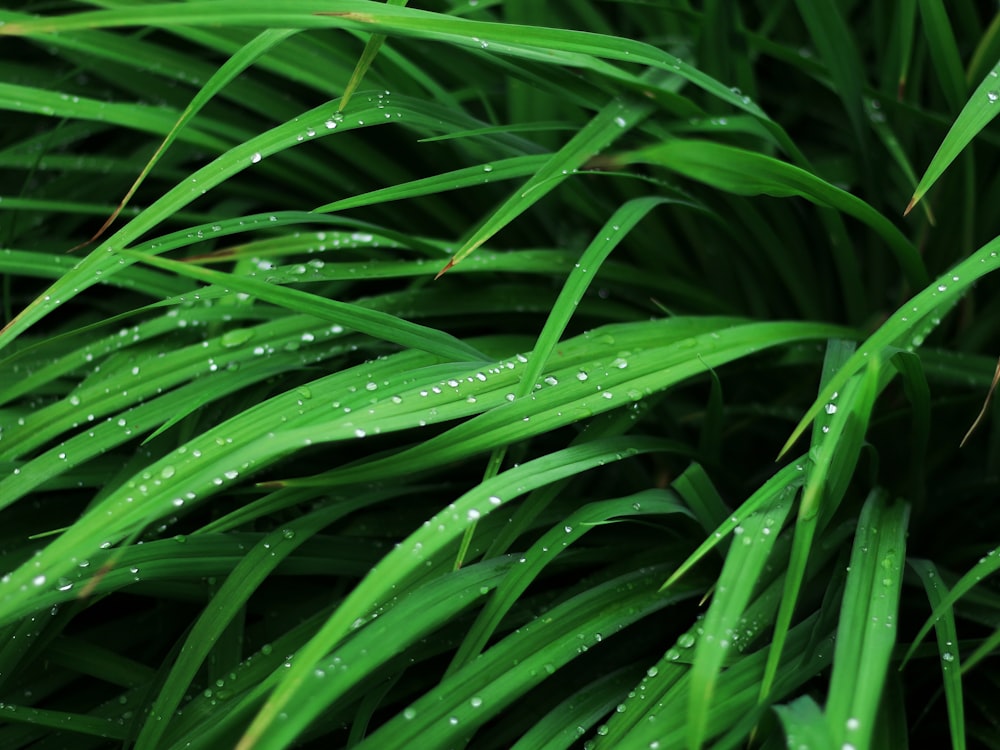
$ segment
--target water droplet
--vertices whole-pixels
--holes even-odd
[[[257,152],[252,155],[251,159],[251,163],[255,164],[260,162],[262,158],[261,152]]]

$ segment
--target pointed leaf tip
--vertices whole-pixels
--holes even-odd
[[[454,259],[452,259],[447,262],[447,264],[435,275],[434,280],[437,280],[455,265]]]
[[[915,194],[911,199],[904,211],[903,214],[904,217],[908,215],[910,212],[916,205],[920,198]]]

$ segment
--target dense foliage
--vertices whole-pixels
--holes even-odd
[[[0,259],[5,327],[0,335],[0,748],[486,748],[809,748],[1000,747],[1000,593],[996,588],[1000,425],[988,400],[1000,352],[997,237],[1000,14],[970,0],[744,2],[436,0],[413,4],[359,0],[59,0],[0,10]]]

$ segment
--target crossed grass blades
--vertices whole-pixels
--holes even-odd
[[[74,2],[1,10],[0,266],[6,327],[0,333],[0,555],[0,746],[14,748],[554,748],[905,747],[910,738],[955,748],[1000,746],[995,691],[1000,615],[996,586],[998,432],[989,401],[997,354],[996,236],[999,21],[972,2],[619,3],[427,2],[203,0],[181,3]]]

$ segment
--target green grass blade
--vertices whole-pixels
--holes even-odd
[[[985,77],[969,98],[945,137],[920,180],[903,214],[908,214],[963,150],[993,119],[1000,110],[1000,62]]]
[[[443,460],[456,460],[553,429],[642,399],[646,395],[671,387],[714,367],[760,350],[762,340],[773,346],[846,334],[844,329],[825,326],[762,323],[732,326],[733,321],[704,319],[688,320],[673,319],[650,324],[659,329],[663,345],[643,350],[631,343],[646,324],[600,329],[561,345],[558,369],[547,369],[546,380],[536,385],[543,390],[543,399],[516,399],[509,367],[503,366],[488,402],[486,392],[477,396],[476,413],[487,403],[494,409],[404,452],[336,470],[314,481],[337,484],[370,481],[392,474],[420,471],[421,467]],[[440,418],[448,415],[443,406],[454,401],[454,396],[431,392],[422,397],[427,408],[435,408]],[[383,422],[400,405],[385,405],[372,416]],[[427,387],[400,394],[406,402],[417,400],[410,394],[426,391]],[[455,405],[454,417],[470,413],[467,405]],[[453,378],[459,383],[476,374],[456,373]],[[321,433],[312,430],[312,437],[321,440]],[[628,357],[618,356],[621,351],[632,352]]]
[[[519,558],[519,564],[509,572],[466,635],[458,649],[448,670],[449,674],[468,664],[477,657],[503,618],[535,578],[564,550],[593,528],[617,518],[639,517],[651,514],[661,515],[678,513],[689,514],[688,510],[670,494],[660,490],[648,490],[628,497],[592,503],[567,516],[562,524],[548,531]]]
[[[586,126],[582,128],[527,181],[482,223],[462,245],[438,276],[460,262],[508,224],[551,191],[594,156],[617,139],[651,112],[653,108],[649,103],[615,100],[600,111]]]
[[[547,617],[537,619],[510,635],[464,669],[443,681],[436,690],[424,696],[388,722],[359,746],[362,750],[408,748],[418,743],[430,749],[450,747],[464,735],[464,727],[481,725],[528,685],[538,685],[584,651],[600,643],[605,637],[622,629],[645,613],[649,613],[688,596],[681,592],[667,599],[655,591],[656,570],[632,572],[586,591],[551,609]]]
[[[837,3],[832,0],[797,0],[796,5],[820,56],[826,67],[853,129],[862,158],[866,158],[869,151],[866,119],[863,112],[862,92],[865,82],[864,69],[846,20]]]
[[[517,392],[517,397],[524,397],[531,391],[542,374],[578,305],[608,256],[628,235],[635,225],[655,207],[673,201],[668,198],[646,197],[632,200],[615,211],[588,246],[570,273],[547,319],[530,356]]]
[[[580,735],[595,724],[618,704],[622,693],[628,690],[634,682],[634,671],[626,668],[609,673],[582,688],[540,720],[513,745],[511,750],[565,750],[579,740]]]
[[[523,492],[600,465],[642,452],[661,450],[667,446],[657,440],[618,440],[593,441],[519,466],[482,483],[408,537],[356,586],[320,631],[300,653],[280,684],[256,717],[241,741],[239,748],[282,746],[289,733],[277,717],[290,703],[299,702],[311,688],[308,678],[317,662],[354,629],[362,625],[375,609],[389,597],[394,582],[422,566],[424,560],[446,544],[459,538],[465,528]],[[292,731],[292,736],[303,728],[300,722]]]
[[[185,6],[156,5],[119,10],[99,11],[9,23],[0,28],[0,34],[18,35],[143,24],[158,26],[180,25],[191,26],[231,23],[272,28],[322,28],[332,26],[351,28],[369,33],[373,30],[388,34],[413,35],[468,47],[591,69],[631,85],[635,91],[647,90],[650,84],[601,62],[602,58],[649,66],[684,78],[719,100],[761,119],[780,141],[787,153],[798,154],[798,150],[787,134],[748,97],[734,90],[681,59],[652,45],[623,38],[561,29],[483,22],[444,16],[414,9],[372,4],[363,0],[340,0],[338,11],[332,11],[324,4],[305,1],[295,4],[294,10],[275,11],[273,5],[257,0],[234,2],[216,0],[208,13],[204,6],[193,12]],[[677,96],[667,89],[654,88],[658,101],[684,116],[698,115],[698,108],[688,100]]]
[[[492,161],[488,164],[467,167],[393,186],[346,198],[315,208],[315,213],[332,213],[363,206],[429,195],[436,195],[445,191],[458,190],[503,180],[514,179],[533,174],[550,158],[546,155],[526,155]]]
[[[779,705],[774,707],[785,733],[787,743],[789,747],[833,748],[835,745],[824,715],[821,708],[809,695],[798,698],[786,705]]]
[[[966,750],[966,731],[962,679],[962,663],[958,645],[958,636],[953,608],[948,607],[934,623],[941,662],[941,668],[952,746],[956,750]],[[927,560],[909,559],[908,564],[919,576],[932,610],[937,611],[947,595],[947,591],[934,564]]]
[[[992,549],[985,556],[981,557],[974,567],[965,573],[952,587],[935,607],[931,615],[918,632],[903,660],[904,664],[911,658],[915,650],[941,617],[946,616],[952,609],[955,603],[965,595],[984,578],[1000,570],[1000,554],[997,549]]]
[[[842,607],[825,715],[836,746],[848,743],[860,750],[868,750],[872,738],[881,695],[883,691],[898,627],[899,605],[908,513],[907,507],[902,503],[888,504],[881,492],[873,491],[866,502],[859,520]]]
[[[112,103],[81,97],[73,96],[0,81],[0,109],[11,111],[28,112],[49,116],[99,122],[164,136],[173,132],[177,116],[170,110],[150,108],[128,103]],[[176,137],[191,143],[214,150],[224,148],[228,144],[223,140],[191,126]]]
[[[745,518],[772,506],[781,505],[795,495],[804,481],[805,464],[793,462],[777,472],[769,479],[708,537],[671,575],[662,586],[666,588],[671,587],[710,551],[735,532]]]
[[[436,130],[456,122],[469,125],[471,119],[424,103],[399,97],[387,104],[383,96],[363,105],[353,107],[348,118],[337,119],[331,106],[327,104],[317,107],[299,117],[243,142],[227,151],[164,194],[138,216],[96,248],[78,263],[72,272],[61,277],[0,331],[0,347],[6,346],[28,327],[93,285],[123,270],[128,265],[116,251],[127,247],[190,203],[226,180],[275,154],[305,142],[306,138],[323,138],[361,128],[390,123],[399,118],[408,117],[414,126]],[[386,106],[391,117],[386,118]]]
[[[920,346],[928,332],[940,322],[940,317],[954,306],[974,282],[1000,267],[1000,238],[988,243],[921,291],[902,306],[882,324],[876,332],[863,342],[837,375],[833,377],[793,431],[782,450],[782,454],[786,452],[829,401],[832,394],[843,388],[849,378],[872,357],[878,356],[888,348],[914,349]]]
[[[860,375],[849,381],[842,394],[831,400],[825,411],[829,418],[816,426],[809,454],[810,460],[799,509],[781,604],[777,615],[774,634],[760,693],[760,701],[764,703],[776,677],[783,647],[803,584],[815,536],[840,504],[854,471],[862,449],[878,386],[879,370],[877,359]],[[824,370],[827,375],[834,374],[853,351],[853,345],[836,342],[828,348]]]
[[[245,46],[218,69],[194,97],[143,169],[115,211],[91,239],[92,242],[110,225],[128,203],[136,191],[183,129],[194,121],[197,115],[217,93],[236,78],[256,60],[296,32],[292,30],[266,30]]]
[[[341,98],[338,110],[342,112],[361,83],[365,74],[374,61],[386,39],[385,35],[373,34],[368,40]],[[405,6],[408,0],[386,0],[388,5]]]
[[[794,496],[786,493],[783,497],[760,511],[752,513],[742,519],[739,526],[734,529],[736,540],[730,547],[709,608],[702,625],[703,633],[696,646],[690,678],[690,694],[687,714],[688,720],[688,748],[695,750],[702,747],[707,738],[709,715],[716,700],[715,692],[723,662],[733,649],[740,648],[736,642],[740,621],[755,590],[758,578],[769,561],[785,520],[791,510]]]
[[[150,265],[222,287],[236,290],[299,313],[312,315],[406,347],[414,348],[457,361],[488,361],[487,357],[472,347],[443,332],[405,321],[379,311],[320,297],[288,287],[279,286],[249,277],[224,273],[203,267],[130,251],[121,251],[127,255]]]
[[[633,163],[649,163],[656,164],[713,187],[740,195],[768,195],[777,197],[800,196],[818,205],[835,208],[863,222],[881,237],[895,257],[909,282],[914,286],[926,285],[927,272],[914,246],[891,222],[865,202],[801,168],[762,154],[708,141],[690,140],[670,140],[637,151],[603,158],[616,168]]]
[[[952,112],[957,112],[962,106],[967,93],[961,58],[945,4],[937,0],[919,0],[918,4],[923,30],[928,42],[928,49],[936,77]]]
[[[336,504],[295,520],[264,537],[240,562],[215,594],[210,608],[206,609],[195,623],[180,650],[177,659],[150,710],[153,717],[162,717],[144,724],[134,746],[140,750],[157,747],[168,727],[167,717],[173,715],[191,689],[191,684],[213,646],[250,596],[282,561],[286,559],[307,540],[332,522],[362,506],[366,500],[361,502]]]

